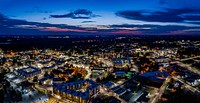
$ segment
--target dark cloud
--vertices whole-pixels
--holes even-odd
[[[110,27],[115,28],[129,28],[140,27],[138,28],[143,27],[157,27],[159,25],[149,25],[151,24],[142,25],[128,24],[124,24],[120,25],[110,25]]]
[[[189,33],[187,34],[193,33],[198,34],[200,31],[198,31],[200,28],[200,27],[189,27],[185,26],[171,25],[167,25],[163,26],[159,25],[149,25],[151,24],[140,25],[124,24],[122,25],[110,25],[111,28],[115,28],[115,30],[119,30],[119,29],[120,27],[122,31],[124,27],[125,28],[124,30],[128,30],[126,29],[129,28],[136,28],[136,32],[137,31],[141,32],[141,34],[148,35],[166,34],[170,34],[173,33],[175,34],[178,33],[176,34],[180,33],[180,30],[182,34],[186,34]],[[113,29],[112,30],[113,32]]]
[[[44,17],[41,19],[45,20],[48,18]]]
[[[163,11],[150,12],[144,11],[135,11],[131,10],[121,11],[117,12],[116,15],[127,19],[135,20],[139,20],[151,22],[184,22],[184,20],[200,20],[200,10],[190,9],[184,8],[182,9],[166,9]]]
[[[0,29],[1,27],[0,35],[11,35],[15,34],[19,35],[23,34],[24,35],[41,35],[39,34],[46,35],[60,35],[65,34],[72,35],[81,34],[79,33],[88,34],[86,33],[90,34],[90,32],[94,32],[92,30],[88,30],[85,28],[63,24],[53,24],[45,23],[31,22],[23,20],[12,19],[8,18],[5,16],[1,14],[0,15]]]
[[[69,15],[65,14],[62,14],[64,15],[50,15],[50,17],[55,18],[65,18]]]
[[[80,23],[90,23],[95,22],[97,21],[83,21]]]
[[[140,25],[131,24],[115,25],[99,25],[95,27],[97,28],[91,27],[92,28],[86,27],[87,28],[76,26],[74,26],[62,24],[51,24],[47,23],[29,22],[24,20],[10,19],[0,14],[0,29],[1,27],[0,35],[6,35],[10,34],[10,35],[14,34],[21,35],[19,34],[28,35],[41,35],[39,34],[46,35],[67,35],[74,35],[79,34],[77,35],[97,34],[102,34],[100,35],[109,34],[141,34],[145,35],[174,34],[199,34],[200,32],[200,27],[189,27],[185,26],[169,25],[162,26],[160,25],[152,25],[148,24]]]
[[[1,25],[0,25],[1,28],[2,26],[2,25],[6,25],[10,28],[16,25],[34,25],[44,27],[57,27],[62,28],[77,29],[84,29],[76,26],[72,26],[63,24],[54,24],[44,23],[34,22],[24,21],[26,20],[11,19],[1,14],[0,15],[0,24],[3,24]]]
[[[71,12],[67,14],[59,15],[50,15],[50,17],[55,18],[65,18],[80,19],[90,19],[96,17],[100,17],[100,15],[93,14],[91,11],[84,9],[78,9],[76,10]]]

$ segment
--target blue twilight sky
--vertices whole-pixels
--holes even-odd
[[[15,34],[24,35],[65,35],[65,34],[69,35],[83,34],[81,35],[92,34],[128,34],[135,35],[133,34],[156,35],[182,35],[180,34],[198,35],[200,32],[200,0],[0,0],[0,35],[11,35]]]

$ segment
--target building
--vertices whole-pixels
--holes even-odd
[[[53,83],[53,93],[56,95],[60,96],[62,98],[68,99],[72,101],[74,101],[78,103],[87,103],[87,102],[90,98],[90,97],[99,92],[100,86],[95,82],[91,80],[87,79],[86,80],[82,80],[77,82],[59,83]]]
[[[12,73],[8,73],[5,75],[5,79],[10,83],[11,87],[15,88],[16,90],[18,88],[22,81],[23,83],[24,79],[24,78],[20,76],[16,75],[16,73],[14,72],[10,72]],[[19,89],[21,89],[20,87]]]
[[[126,89],[119,86],[116,86],[110,89],[114,92],[114,95],[119,96],[120,96],[126,92]]]
[[[27,78],[35,76],[41,73],[41,70],[37,68],[30,66],[28,68],[24,68],[17,70],[18,75],[22,76],[26,78],[29,77]]]
[[[46,77],[45,77],[39,80],[39,83],[43,85],[52,85],[53,81],[53,78],[49,76],[48,76]]]
[[[164,56],[161,56],[155,59],[157,61],[155,62],[162,63],[167,63],[171,60],[169,58]]]
[[[109,81],[105,83],[104,82],[103,86],[106,90],[114,86],[114,83]]]
[[[114,73],[115,77],[115,78],[120,77],[125,77],[126,75],[126,73],[122,71],[118,71]]]
[[[164,67],[168,67],[169,65],[170,59],[169,58],[164,56],[161,56],[155,59],[156,62]]]
[[[123,57],[121,58],[111,58],[111,60],[113,63],[114,67],[119,68],[125,68],[129,66],[130,67],[131,62],[129,57]]]
[[[119,68],[121,68],[123,65],[122,59],[116,58],[112,58],[111,60],[113,63],[114,67]]]
[[[27,79],[22,76],[17,75],[16,72],[12,72],[10,73],[9,73],[5,75],[5,79],[9,82],[11,87],[15,89],[13,90],[18,90],[19,91],[23,94],[28,92],[33,84],[34,83],[31,83],[25,80]]]

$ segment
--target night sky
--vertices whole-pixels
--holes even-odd
[[[200,35],[200,0],[0,0],[0,35],[85,35],[89,34],[94,35],[110,35],[114,34],[116,35],[120,34],[125,35]]]

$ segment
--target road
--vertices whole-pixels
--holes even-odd
[[[184,67],[190,71],[199,75],[200,75],[200,70],[195,68],[190,65],[192,64],[185,64],[181,62],[187,60],[188,60],[196,58],[200,58],[200,56],[196,56],[194,57],[189,58],[178,60],[180,61],[173,61],[169,63],[173,64],[174,64],[174,63],[182,67]]]
[[[193,57],[182,59],[180,61],[188,60],[191,59],[200,58],[200,56],[197,56]]]
[[[113,96],[119,100],[122,102],[120,103],[128,103],[126,101],[120,98],[118,97],[120,96],[114,95],[113,91],[111,94],[111,92],[107,92],[107,91],[103,89],[103,86],[100,90],[101,93],[103,94],[107,94],[109,96]]]
[[[182,80],[174,76],[172,78],[177,81],[179,81],[185,85],[185,87],[193,92],[197,92],[195,91],[200,92],[199,90],[189,85]]]
[[[185,85],[185,87],[193,92],[197,92],[195,91],[200,92],[199,90],[189,85],[180,79],[179,79],[174,76],[171,77],[170,75],[168,78],[166,78],[165,82],[163,84],[160,89],[158,94],[150,99],[149,102],[150,103],[157,103],[157,102],[161,97],[164,92],[165,92],[166,84],[168,84],[172,78],[177,81],[179,81]]]
[[[200,75],[200,70],[197,69],[191,66],[191,64],[184,64],[180,62],[181,63],[178,63],[179,66],[184,67],[190,71],[196,74]]]
[[[129,103],[135,103],[133,102],[137,101],[138,98],[143,94],[144,88],[143,89],[137,92],[137,94],[136,94],[130,98]]]
[[[86,74],[85,79],[91,78],[90,77],[91,73],[92,73],[89,67],[90,66],[86,66],[85,68],[87,72],[87,76]]]
[[[170,76],[168,77],[167,77],[165,81],[161,87],[160,87],[158,95],[157,93],[156,96],[152,97],[149,101],[149,103],[157,103],[159,99],[160,99],[162,95],[165,91],[167,85],[171,80],[172,77]]]
[[[58,101],[59,100],[53,97],[50,97],[48,101],[46,102],[49,103],[57,103]]]
[[[47,102],[48,103],[77,103],[70,100],[62,98],[56,95],[51,95],[51,96]]]
[[[192,64],[185,64],[180,61],[183,61],[196,58],[200,58],[200,56],[195,56],[197,57],[185,58],[187,59],[182,59],[179,61],[173,62],[178,64],[176,65],[178,65],[185,68],[190,71],[196,74],[200,75],[200,70],[193,67],[192,68]],[[189,85],[182,80],[178,78],[173,76],[173,79],[177,80],[186,85],[185,86],[185,87],[194,92],[196,91],[200,92],[199,90]]]

